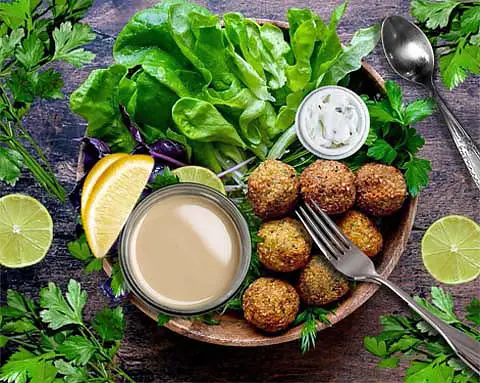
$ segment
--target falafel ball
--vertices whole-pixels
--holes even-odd
[[[300,179],[302,197],[307,202],[314,201],[328,214],[340,214],[350,209],[355,202],[356,195],[355,176],[353,172],[345,165],[338,161],[324,160],[317,160],[306,168],[302,173]]]
[[[308,305],[322,306],[337,300],[346,294],[349,290],[349,284],[341,274],[335,270],[327,260],[319,256],[315,256],[310,259],[307,265],[300,273],[297,288],[301,301]]]
[[[392,166],[376,163],[369,163],[362,166],[356,173],[357,201],[358,207],[365,212],[374,216],[387,216],[393,214],[401,208],[407,196],[407,190],[405,180],[402,173],[396,168]]]
[[[279,272],[290,272],[296,270],[305,266],[309,259],[312,245],[312,241],[309,235],[301,223],[293,218],[288,217],[278,220],[268,221],[262,224],[258,232],[258,236],[264,240],[257,245],[258,256],[261,263],[266,267],[271,270]]]
[[[380,251],[383,245],[383,239],[382,235],[372,220],[364,214],[358,211],[350,210],[337,219],[336,222],[341,231],[363,252],[370,257],[377,255]]]
[[[298,313],[300,304],[299,296],[294,287],[288,283],[279,279],[262,277],[256,280],[248,287],[243,295],[242,306],[245,318],[249,322],[255,326],[267,332],[276,332],[286,329],[295,319]]]
[[[299,181],[295,169],[291,166],[276,160],[267,160],[262,163],[253,171],[248,180],[248,198],[252,205],[255,214],[262,218],[277,218],[286,215],[293,210],[298,198],[299,192]]]

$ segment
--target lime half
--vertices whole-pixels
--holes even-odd
[[[45,207],[37,200],[32,197],[20,194],[11,194],[0,198],[0,264],[7,267],[14,268],[19,268],[35,264],[42,260],[45,256],[52,242],[53,234],[53,224],[51,216]]]
[[[184,166],[186,167],[181,167],[174,170],[173,173],[179,178],[180,182],[187,182],[198,183],[203,185],[208,186],[226,195],[225,187],[222,181],[215,173],[208,169],[203,167],[197,166]]]
[[[433,223],[426,232],[422,241],[422,256],[425,267],[435,279],[443,283],[450,284],[457,284],[471,281],[480,275],[480,225],[468,218],[462,216],[452,215],[440,219]]]

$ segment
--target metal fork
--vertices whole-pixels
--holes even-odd
[[[373,262],[342,233],[336,225],[321,209],[316,203],[312,202],[314,209],[308,203],[298,207],[295,212],[322,253],[336,269],[350,279],[358,281],[374,282],[388,287],[402,299],[443,337],[460,359],[480,376],[480,343],[452,326],[447,324],[419,305],[407,293],[391,282],[383,278],[376,272]]]

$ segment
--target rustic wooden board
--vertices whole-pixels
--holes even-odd
[[[400,382],[403,375],[402,370],[379,370],[374,367],[378,361],[363,349],[363,336],[375,334],[379,330],[378,317],[383,314],[405,311],[405,305],[386,290],[380,289],[371,300],[336,326],[320,333],[316,350],[301,356],[297,341],[263,348],[235,348],[206,344],[188,339],[156,326],[154,322],[132,306],[126,306],[127,331],[118,356],[123,367],[139,382],[188,381],[253,381],[356,382]],[[424,157],[432,160],[433,171],[431,184],[421,195],[414,227],[405,251],[390,278],[412,294],[426,293],[431,285],[435,283],[425,270],[420,257],[420,241],[425,230],[435,219],[450,214],[463,214],[480,222],[480,194],[471,180],[440,116],[437,114],[416,126],[427,140],[423,153]],[[8,287],[33,295],[50,280],[65,286],[70,278],[77,278],[89,292],[87,314],[110,303],[100,292],[99,285],[106,278],[100,274],[84,276],[79,263],[68,255],[66,244],[73,239],[75,213],[71,207],[61,205],[47,197],[27,174],[13,189],[0,186],[0,196],[15,191],[29,194],[41,200],[49,209],[55,221],[55,238],[53,247],[43,263],[21,270],[0,270],[2,304]],[[72,139],[83,135],[86,123],[69,111],[67,99],[57,102],[42,102],[34,106],[26,122],[32,133],[47,150],[62,182],[68,187],[73,187],[78,146]],[[97,54],[96,62],[81,70],[62,65],[65,76],[65,93],[69,93],[84,80],[92,68],[105,66],[111,63],[111,49],[115,35],[133,13],[155,3],[155,0],[97,0],[87,19],[100,35],[91,47]],[[307,0],[269,0],[251,1],[210,0],[198,2],[217,12],[240,11],[249,16],[285,20],[285,10],[291,7],[311,7],[326,19],[338,2],[333,0],[312,2]],[[367,26],[390,14],[408,15],[409,0],[352,0],[340,25],[341,36],[347,41],[356,29]],[[480,77],[468,79],[465,83],[452,92],[442,91],[445,97],[476,142],[480,142]],[[445,286],[454,296],[459,307],[463,307],[473,296],[478,296],[479,280],[459,286]],[[398,79],[389,68],[381,52],[381,46],[367,61],[386,79]],[[399,80],[408,98],[427,96],[425,90]]]

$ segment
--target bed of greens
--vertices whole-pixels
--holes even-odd
[[[288,34],[272,24],[259,25],[237,13],[226,13],[222,19],[199,5],[177,0],[168,0],[136,14],[118,35],[113,51],[115,63],[108,68],[93,71],[85,82],[71,96],[70,103],[72,110],[88,120],[87,136],[103,140],[114,151],[131,152],[137,144],[124,122],[120,109],[122,104],[147,144],[166,138],[181,143],[186,149],[189,161],[209,168],[218,173],[246,159],[251,154],[264,160],[279,136],[292,126],[297,108],[304,96],[318,86],[336,84],[350,73],[360,68],[362,58],[371,52],[379,40],[379,25],[356,31],[349,44],[343,47],[336,31],[337,25],[346,8],[346,2],[335,9],[328,24],[309,9],[290,9],[287,14],[290,27]]]

